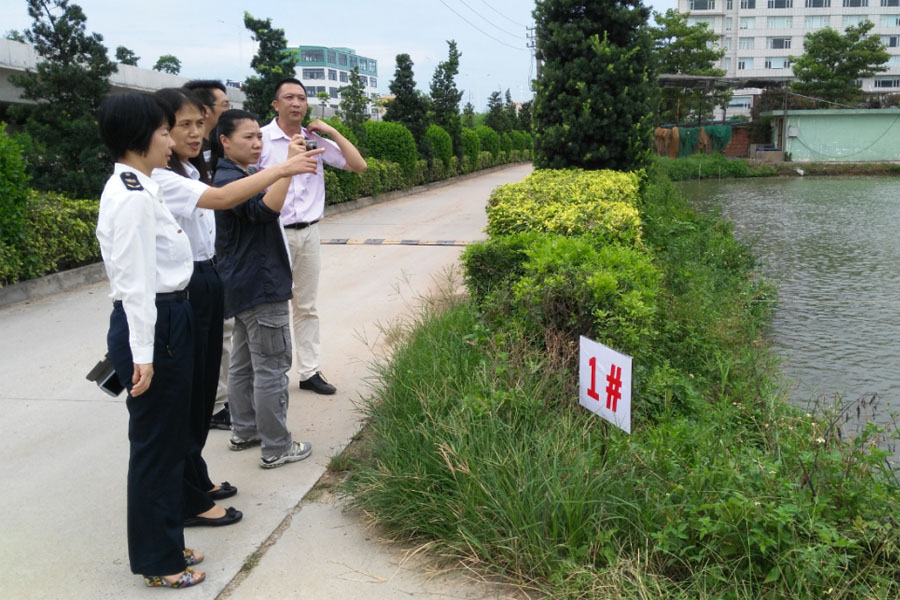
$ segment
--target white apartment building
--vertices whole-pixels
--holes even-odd
[[[868,20],[875,25],[869,35],[879,35],[891,56],[887,71],[862,81],[862,90],[871,93],[900,93],[900,0],[678,0],[678,11],[689,13],[690,24],[705,22],[719,37],[719,45],[727,51],[720,64],[727,76],[742,79],[787,80],[793,77],[789,57],[802,55],[805,34],[828,27],[841,32],[847,27]],[[746,113],[752,102],[752,94],[737,89],[728,111],[732,114]]]

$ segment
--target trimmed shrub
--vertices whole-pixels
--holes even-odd
[[[429,141],[433,156],[435,162],[440,161],[445,169],[449,169],[451,157],[453,156],[452,140],[449,134],[441,127],[437,125],[430,125],[426,132],[426,137]]]
[[[455,154],[451,159],[448,172],[448,177],[454,177],[460,174],[459,159]]]
[[[478,170],[490,168],[494,165],[494,156],[489,152],[483,150],[480,154],[478,164]]]
[[[519,151],[529,149],[528,141],[523,132],[517,130],[513,130],[510,132],[510,136],[512,144],[512,149]]]
[[[362,152],[364,151],[360,146],[356,134],[344,123],[337,119],[322,119],[322,121],[333,127],[345,138]],[[321,136],[329,139],[329,136]]]
[[[501,151],[508,155],[513,148],[513,143],[509,133],[505,132],[500,135],[500,142]]]
[[[28,190],[25,215],[26,219],[21,247],[0,243],[0,284],[8,284],[23,280],[36,278],[52,272],[73,268],[100,260],[99,247],[95,234],[99,204],[99,200],[74,200],[57,193]]]
[[[371,196],[401,189],[405,186],[407,180],[399,164],[373,158],[366,159],[368,169],[360,175],[359,196]]]
[[[340,169],[336,169],[325,164],[326,204],[335,204],[356,199],[360,196],[359,188],[360,182],[360,177],[357,173]]]
[[[501,149],[501,143],[500,136],[491,128],[485,125],[481,125],[475,128],[475,131],[480,138],[482,151],[490,152],[492,156],[496,159]]]
[[[492,194],[487,207],[488,221],[487,232],[492,236],[503,235],[526,231],[538,231],[569,235],[593,234],[604,243],[614,242],[629,245],[639,245],[641,237],[641,223],[637,207],[640,185],[639,174],[613,171],[556,170],[537,170],[521,182],[498,187]]]
[[[461,257],[466,285],[470,293],[477,303],[483,304],[490,295],[498,290],[508,290],[511,282],[519,279],[524,273],[523,265],[527,258],[527,250],[535,245],[541,234],[534,231],[494,237],[484,242],[480,242],[467,246]]]
[[[15,141],[6,135],[6,123],[0,123],[0,243],[18,247],[21,243],[26,220],[27,183],[28,183],[21,146]]]
[[[475,130],[464,128],[462,132],[462,140],[464,164],[462,166],[462,172],[467,173],[478,170],[479,159],[482,147],[480,138]]]
[[[568,339],[577,339],[577,335],[585,335],[636,356],[644,356],[654,329],[653,319],[656,313],[656,297],[660,283],[660,274],[647,253],[639,249],[615,245],[598,246],[596,240],[589,237],[571,237],[546,235],[540,237],[533,246],[525,250],[528,259],[521,265],[525,274],[512,285],[512,311],[529,331],[540,334],[548,330],[561,333]]]
[[[415,140],[409,130],[404,126],[398,123],[381,121],[366,121],[364,125],[366,133],[366,142],[369,156],[380,159],[386,160],[400,164],[405,176],[412,180],[415,175],[418,153]]]

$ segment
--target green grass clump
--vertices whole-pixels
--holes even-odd
[[[770,165],[755,165],[746,160],[738,158],[729,158],[715,152],[714,154],[695,154],[681,158],[673,159],[666,157],[655,157],[655,166],[673,181],[679,181],[703,178],[737,178],[756,177],[777,175],[779,171],[777,167]]]
[[[900,598],[900,487],[880,445],[887,433],[871,425],[852,439],[841,433],[847,406],[806,416],[786,404],[777,387],[777,367],[760,337],[771,307],[771,290],[754,280],[753,259],[722,222],[694,213],[666,178],[655,173],[646,184],[639,204],[646,257],[658,273],[655,307],[635,372],[633,423],[630,437],[577,405],[577,340],[571,331],[551,324],[539,333],[519,319],[486,318],[504,285],[512,289],[528,277],[527,262],[544,241],[539,233],[505,239],[502,246],[474,255],[481,266],[500,256],[509,266],[502,286],[479,285],[471,299],[454,299],[424,310],[397,344],[393,358],[379,365],[374,395],[365,406],[369,421],[361,455],[344,487],[352,502],[402,538],[430,543],[440,554],[556,598]],[[546,288],[546,283],[533,282],[535,293]]]

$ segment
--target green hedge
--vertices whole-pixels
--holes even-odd
[[[435,162],[441,161],[445,169],[449,170],[450,166],[450,161],[453,156],[452,139],[448,132],[438,125],[430,125],[426,132],[426,138],[429,140]]]
[[[405,187],[407,179],[400,165],[393,162],[371,158],[366,159],[368,167],[366,171],[359,175],[359,196],[371,196],[401,189]]]
[[[501,150],[508,155],[513,149],[513,144],[512,139],[509,133],[504,132],[500,136],[501,146]]]
[[[639,244],[641,237],[641,224],[637,206],[640,189],[640,175],[633,173],[610,171],[554,170],[537,170],[521,182],[499,186],[492,194],[487,207],[488,221],[487,232],[493,236],[529,231],[551,232],[566,235],[580,235],[590,233],[607,242],[626,244]]]
[[[501,150],[501,141],[500,137],[495,130],[488,126],[484,125],[480,125],[474,129],[479,138],[481,143],[481,150],[486,151],[491,153],[495,160]]]
[[[482,149],[480,137],[473,129],[463,128],[462,135],[463,157],[464,159],[463,172],[467,173],[475,171],[479,169],[480,156]]]
[[[6,123],[0,123],[0,244],[20,246],[26,219],[27,185],[28,180],[22,155],[22,149],[14,140],[6,135]]]
[[[415,173],[418,154],[416,143],[411,133],[406,127],[399,123],[384,121],[379,122],[371,121],[366,121],[364,125],[366,133],[366,140],[368,155],[375,158],[386,160],[400,164],[406,177],[412,178]]]
[[[0,244],[0,284],[5,285],[42,276],[49,273],[85,265],[99,260],[99,246],[95,233],[99,203],[95,200],[72,200],[60,194],[28,190],[26,203],[24,232],[21,245]]]

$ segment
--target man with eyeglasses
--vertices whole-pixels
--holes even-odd
[[[204,154],[204,159],[209,162],[210,145],[209,138],[210,133],[217,124],[220,114],[232,107],[227,97],[226,88],[222,82],[217,80],[193,80],[186,83],[183,87],[191,92],[201,101],[205,108],[205,131],[202,149]]]
[[[205,130],[202,146],[204,159],[209,165],[210,159],[210,144],[209,137],[218,122],[220,115],[231,107],[226,92],[226,88],[221,81],[213,80],[193,80],[186,83],[183,87],[188,90],[204,105]],[[223,349],[215,407],[210,426],[216,429],[231,430],[231,421],[227,401],[227,375],[230,362],[231,339],[234,323],[234,318],[225,320],[223,330]]]

